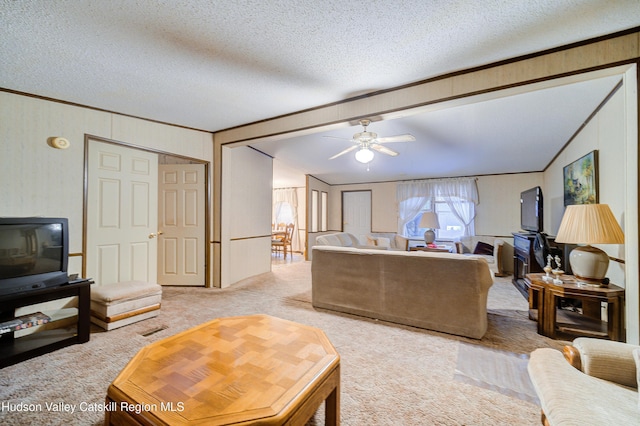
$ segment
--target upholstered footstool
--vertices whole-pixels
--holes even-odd
[[[161,285],[139,281],[130,281],[95,287],[91,288],[91,322],[106,330],[110,330],[159,315],[162,291]]]

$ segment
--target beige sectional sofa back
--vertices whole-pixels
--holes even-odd
[[[316,246],[313,250],[312,273],[312,303],[315,307],[363,316],[437,331],[479,339],[484,335],[487,329],[487,298],[489,289],[494,282],[486,260],[479,257],[445,253],[386,251],[351,248]]]
[[[316,238],[316,245],[328,246],[349,247],[358,247],[361,245],[358,239],[353,235],[349,233],[343,232],[338,233],[327,234],[320,236]]]

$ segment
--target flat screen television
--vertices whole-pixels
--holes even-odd
[[[521,210],[521,229],[527,231],[534,233],[543,232],[543,197],[541,188],[538,186],[522,192],[520,196]]]
[[[18,218],[0,218],[0,296],[16,293],[21,293],[44,288],[58,286],[68,282],[68,247],[69,235],[68,218],[46,218],[40,217]]]

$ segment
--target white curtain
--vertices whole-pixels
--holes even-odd
[[[405,227],[408,222],[414,219],[427,202],[439,198],[446,202],[454,215],[465,225],[464,236],[472,235],[472,226],[475,215],[475,206],[479,203],[476,178],[456,178],[454,179],[440,179],[413,181],[399,183],[397,187],[397,197],[399,216],[398,232],[406,235]],[[474,205],[474,209],[468,209],[464,202],[469,202]]]
[[[401,235],[407,235],[406,228],[407,223],[414,219],[423,207],[429,200],[430,196],[426,184],[425,186],[423,181],[419,182],[401,183],[397,185],[398,220],[398,233]]]
[[[439,195],[447,204],[452,212],[464,225],[464,236],[471,236],[474,234],[472,225],[475,218],[475,207],[478,203],[478,196],[476,179],[457,180],[441,182],[438,186]],[[468,203],[472,203],[474,208],[469,208]]]
[[[285,203],[289,204],[292,211],[294,228],[291,247],[292,251],[301,252],[301,243],[299,234],[298,213],[298,205],[297,192],[296,188],[282,188],[280,189],[274,189],[273,194],[273,208],[272,215],[273,221],[277,220],[279,211]]]

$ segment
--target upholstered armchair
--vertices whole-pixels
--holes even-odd
[[[576,338],[571,346],[566,346],[562,352],[548,348],[540,348],[532,352],[528,367],[530,377],[539,399],[542,410],[542,425],[605,425],[640,424],[640,410],[638,390],[638,369],[640,365],[640,347],[620,342],[591,338]]]
[[[456,252],[462,254],[471,254],[484,257],[495,277],[504,277],[509,275],[506,271],[503,263],[504,255],[503,250],[505,246],[505,241],[499,238],[495,238],[491,244],[479,240],[475,241],[476,238],[468,238],[463,241],[456,242]],[[467,251],[465,248],[465,242],[468,244],[473,244],[473,251]]]

